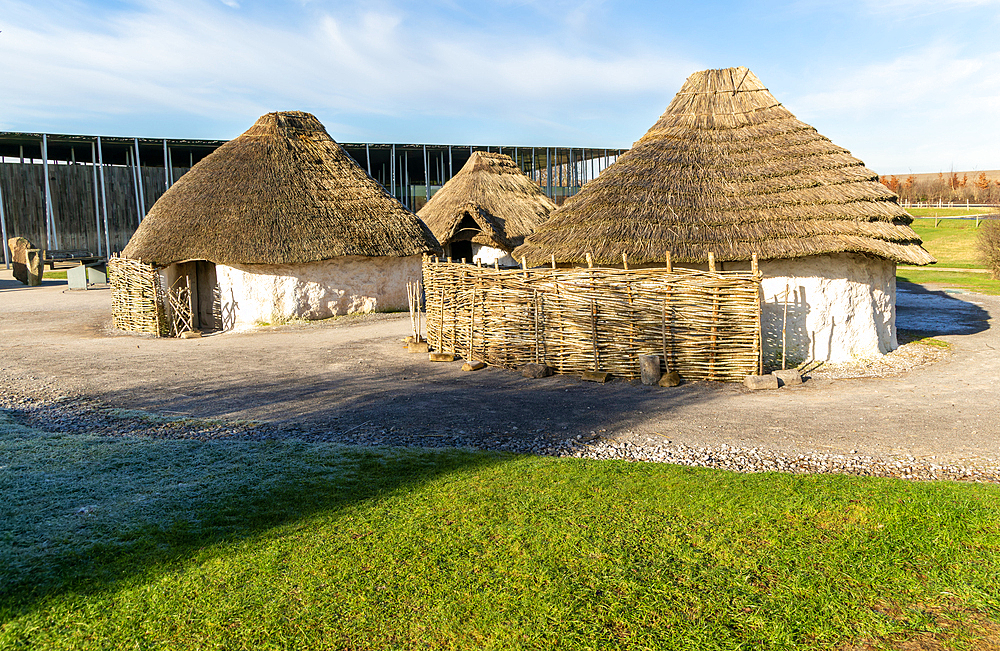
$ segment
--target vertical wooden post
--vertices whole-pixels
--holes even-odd
[[[629,271],[627,253],[623,251],[622,255],[623,267],[625,271]]]
[[[709,251],[708,254],[708,268],[710,272],[715,273],[716,271],[714,252]]]
[[[593,268],[593,262],[592,257],[590,252],[586,252],[586,259],[588,267],[589,268]]]
[[[671,251],[668,250],[666,253],[666,269],[667,273],[673,273],[671,255]]]
[[[554,253],[549,255],[551,255],[551,267],[553,270],[557,268]]]

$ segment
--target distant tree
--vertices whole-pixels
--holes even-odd
[[[985,173],[981,171],[973,182],[974,196],[975,201],[978,202],[980,198],[981,193],[986,193],[990,186],[990,182]]]

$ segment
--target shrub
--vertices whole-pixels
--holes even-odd
[[[977,245],[981,261],[992,270],[994,279],[1000,280],[1000,220],[991,219],[984,222],[979,231]]]

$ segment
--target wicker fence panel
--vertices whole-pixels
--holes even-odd
[[[112,313],[115,327],[121,330],[154,334],[158,336],[170,336],[170,324],[164,309],[164,296],[157,270],[152,266],[130,259],[113,256],[108,259],[109,282],[112,289]]]
[[[425,259],[423,270],[428,342],[434,349],[512,369],[529,362],[542,362],[565,374],[597,370],[628,378],[639,377],[638,355],[660,355],[665,370],[676,370],[686,379],[736,381],[758,372],[760,360],[760,279],[746,272],[709,272],[657,269],[555,269],[503,270]]]

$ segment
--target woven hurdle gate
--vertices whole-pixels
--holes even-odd
[[[760,277],[750,272],[706,272],[681,269],[627,269],[604,268],[502,270],[424,258],[423,273],[428,343],[433,349],[511,369],[529,362],[545,363],[560,373],[604,371],[623,378],[639,377],[638,355],[659,355],[664,369],[677,371],[688,380],[742,381],[745,376],[759,373],[761,343]]]

